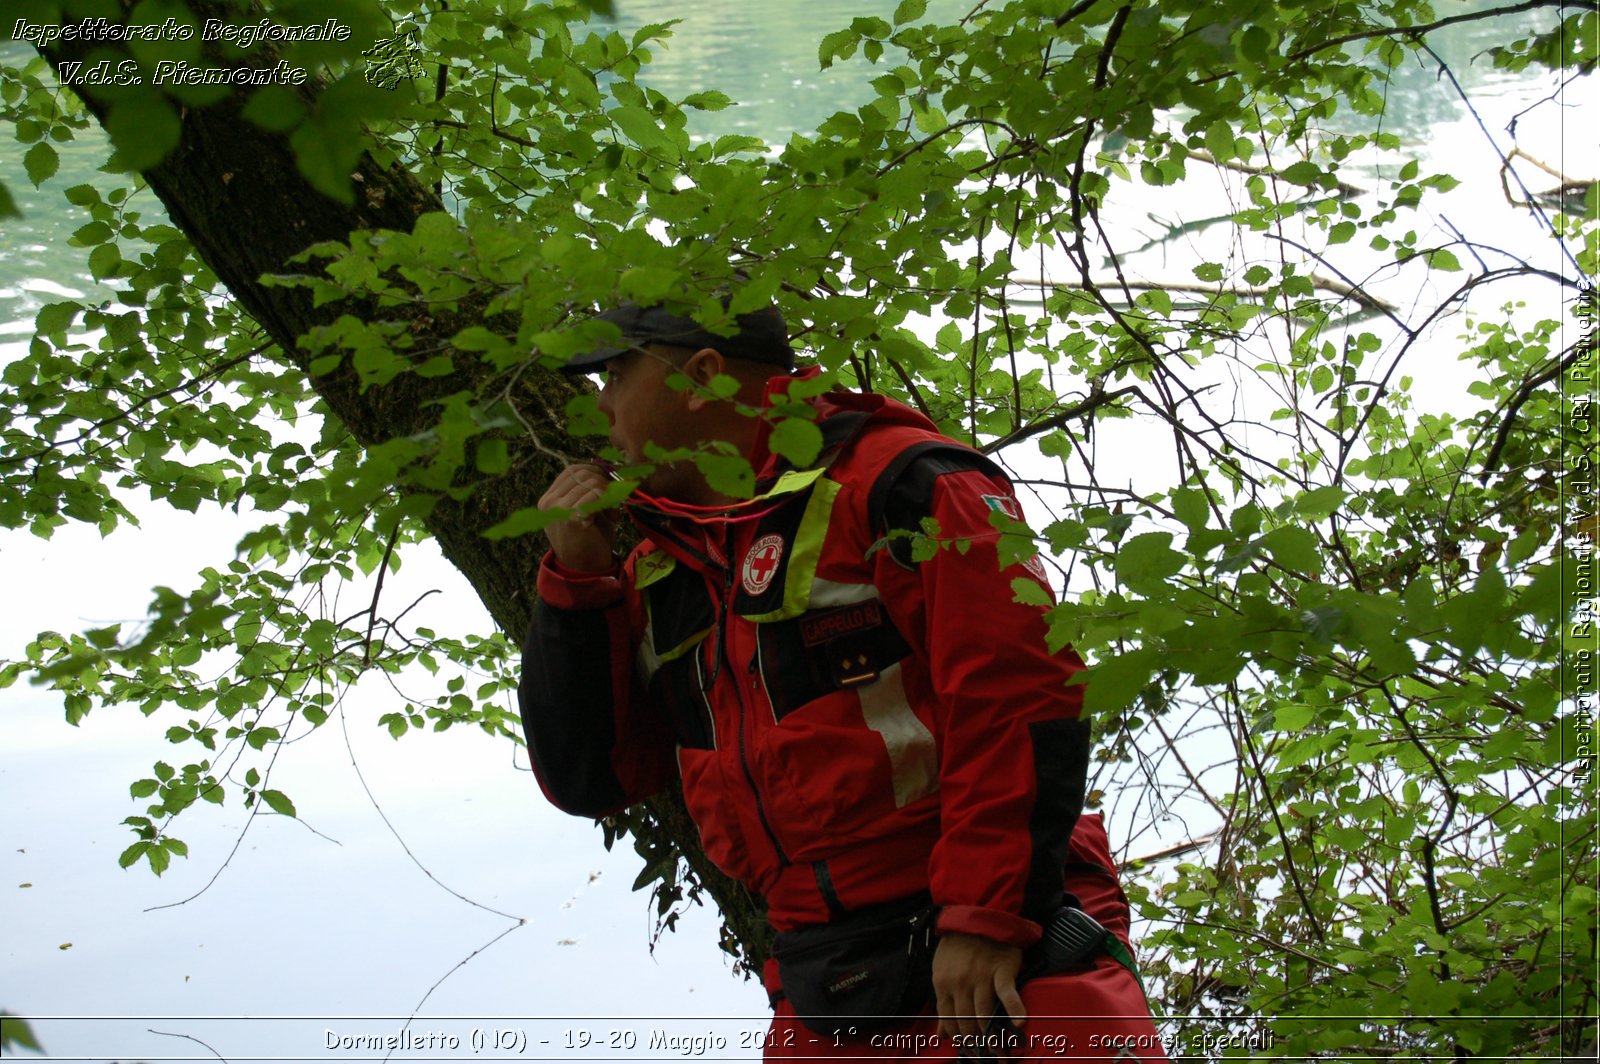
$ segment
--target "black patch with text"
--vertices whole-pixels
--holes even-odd
[[[833,691],[865,685],[878,679],[883,671],[907,656],[911,649],[886,615],[881,602],[875,600],[824,610],[813,610],[790,620],[759,625],[760,667],[776,720]]]

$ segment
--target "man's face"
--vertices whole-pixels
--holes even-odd
[[[632,463],[647,462],[645,446],[648,441],[664,448],[691,446],[700,442],[695,432],[693,415],[684,392],[672,389],[667,382],[678,371],[673,352],[666,349],[632,350],[607,362],[597,408],[610,420],[609,442]],[[652,494],[674,497],[674,490],[689,463],[663,463],[641,486]]]

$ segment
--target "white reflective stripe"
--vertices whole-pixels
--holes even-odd
[[[710,749],[718,749],[715,714],[710,701],[704,668],[704,658],[698,652],[694,654],[696,685],[699,695],[698,708],[703,708],[705,722],[709,731]]]
[[[889,757],[896,807],[901,808],[938,790],[937,754],[934,737],[908,704],[901,676],[900,664],[896,663],[882,672],[877,681],[857,689],[866,724],[883,738]]]
[[[809,609],[828,608],[854,604],[878,598],[877,588],[872,583],[856,584],[841,583],[815,577],[812,583]]]
[[[647,686],[663,662],[653,650],[653,621],[646,624],[636,658],[636,667],[641,686]]]

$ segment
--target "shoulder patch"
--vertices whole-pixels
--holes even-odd
[[[990,510],[1002,512],[1014,520],[1023,521],[1023,516],[1019,505],[1015,499],[1009,496],[991,495],[981,495],[984,503],[988,506]]]

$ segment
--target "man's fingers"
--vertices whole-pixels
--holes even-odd
[[[940,1020],[940,1032],[947,1037],[961,1036],[967,1038],[982,1033],[993,1005],[984,1008],[977,993],[963,993],[958,995],[944,994],[939,996],[938,1005]]]
[[[965,1038],[981,1036],[988,1027],[998,999],[1019,1022],[1026,1017],[1014,982],[1021,966],[1021,949],[971,935],[953,933],[941,937],[934,959],[934,977],[941,1032],[947,1036],[961,1035]]]
[[[586,501],[595,501],[603,493],[608,483],[604,473],[596,466],[589,464],[582,464],[567,467],[555,478],[540,504],[545,508],[563,507],[572,508]]]
[[[568,467],[559,474],[538,502],[539,508],[543,510],[561,509],[575,511],[599,503],[611,482],[598,467],[586,464]],[[574,513],[569,519],[584,525],[590,525],[589,515]],[[613,515],[607,519],[614,528],[615,519]]]
[[[1013,1025],[1021,1029],[1027,1019],[1026,1011],[1015,983],[1015,972],[998,971],[996,975],[996,988],[1000,1002],[1004,1007]]]
[[[583,514],[576,512],[587,506],[592,507],[600,501],[609,482],[604,472],[593,464],[583,463],[570,466],[561,471],[538,502],[538,508],[547,511],[567,511],[564,516],[550,524],[544,531],[557,560],[564,566],[578,571],[601,572],[614,568],[613,540],[617,522],[615,513],[604,511]]]

